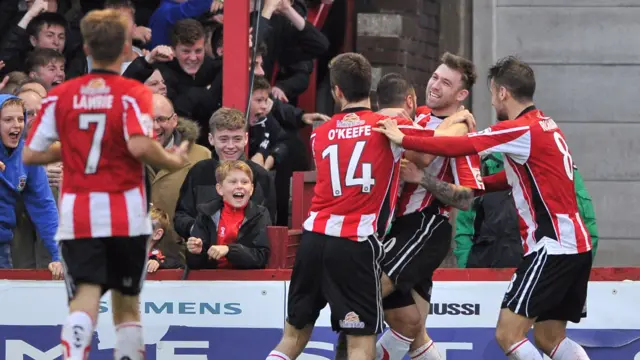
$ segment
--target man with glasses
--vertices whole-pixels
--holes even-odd
[[[157,140],[167,149],[174,147],[186,140],[191,144],[187,155],[189,160],[182,169],[172,172],[165,170],[160,170],[147,166],[151,188],[151,198],[154,206],[164,211],[173,219],[180,188],[192,166],[199,161],[211,158],[211,152],[206,148],[195,143],[199,135],[200,129],[195,122],[184,118],[178,117],[170,100],[165,96],[158,94],[153,94],[154,115],[154,132]],[[181,238],[171,229],[165,236],[163,241],[159,245],[160,251],[168,258],[184,263],[180,250]]]

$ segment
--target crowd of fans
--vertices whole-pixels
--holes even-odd
[[[255,74],[248,114],[222,106],[222,34],[224,30],[223,0],[115,0],[97,1],[61,0],[5,0],[0,3],[0,93],[17,95],[26,107],[26,131],[50,89],[64,81],[91,72],[92,60],[84,54],[78,23],[85,13],[96,8],[115,8],[130,16],[134,40],[131,56],[121,69],[121,75],[141,81],[153,92],[154,128],[158,141],[168,148],[187,140],[190,144],[188,166],[173,172],[148,167],[154,229],[148,270],[152,272],[164,268],[264,268],[268,262],[269,248],[266,232],[266,224],[289,226],[290,182],[293,171],[308,170],[310,166],[306,147],[298,135],[301,128],[329,119],[326,115],[306,112],[296,106],[298,97],[308,88],[314,60],[334,50],[327,37],[306,19],[307,5],[304,0],[264,0],[262,9],[250,9],[251,37],[246,45],[252,50],[246,66]],[[478,198],[473,209],[459,214],[456,229],[456,255],[459,266],[492,267],[513,266],[521,257],[515,210],[504,193]],[[13,231],[0,239],[0,267],[45,268],[57,255],[51,248],[52,232],[46,230],[47,223],[29,213],[30,204],[41,200],[17,193],[14,219],[5,222]],[[591,201],[583,185],[578,191],[581,202],[595,245],[597,233]],[[64,171],[59,163],[45,168],[53,199],[57,199]],[[247,209],[240,219],[224,205],[236,202]],[[502,160],[484,159],[485,170],[492,173]]]
[[[150,1],[120,0],[93,1],[61,0],[7,0],[0,3],[0,93],[17,95],[26,107],[26,131],[50,89],[67,80],[89,73],[92,69],[92,59],[85,55],[79,29],[80,18],[89,11],[99,8],[114,8],[131,17],[134,44],[130,57],[122,66],[121,75],[141,81],[153,92],[154,128],[157,139],[167,148],[189,140],[189,164],[181,170],[172,172],[149,167],[147,171],[151,188],[152,216],[154,225],[153,248],[150,254],[149,271],[165,268],[210,268],[223,267],[260,268],[266,267],[269,251],[266,240],[246,239],[245,222],[234,224],[213,224],[223,233],[203,234],[211,229],[195,220],[202,211],[220,211],[224,214],[225,192],[215,187],[225,179],[215,175],[221,161],[242,160],[245,165],[228,171],[245,173],[254,185],[249,192],[252,202],[269,210],[256,223],[264,229],[260,237],[266,236],[266,224],[289,225],[290,181],[293,171],[309,169],[309,158],[304,142],[297,136],[301,128],[329,118],[321,114],[307,114],[296,106],[298,96],[308,88],[314,60],[328,51],[330,41],[307,19],[307,4],[302,0],[265,0],[261,9],[250,9],[250,37],[247,41],[251,54],[246,64],[255,76],[248,115],[222,106],[222,70],[224,18],[222,0],[172,0]],[[8,246],[0,258],[0,267],[29,268],[44,268],[51,262],[53,253],[47,246],[52,240],[40,230],[42,224],[28,210],[30,198],[23,193],[16,196],[15,219],[7,221],[12,231],[0,241]],[[248,263],[232,244],[222,261],[204,261],[186,248],[195,225],[202,243],[211,243],[211,236],[218,236],[218,244],[230,241],[224,230],[234,232],[241,247],[262,247],[261,255]],[[58,164],[47,167],[46,174],[55,200],[63,175],[63,168]],[[221,198],[220,208],[204,209],[199,206]]]

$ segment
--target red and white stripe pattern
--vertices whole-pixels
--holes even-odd
[[[481,180],[480,173],[480,161],[478,156],[465,156],[467,157],[454,158],[436,157],[426,169],[433,176],[442,181],[472,188],[473,189],[484,189],[484,185]],[[407,215],[424,209],[430,205],[435,198],[432,194],[423,187],[418,184],[413,184],[405,183],[402,188],[398,205],[398,209],[397,216]],[[420,126],[434,131],[444,120],[434,116],[429,113],[417,114],[416,123]],[[442,206],[438,210],[441,215],[448,217],[451,210],[451,206]]]
[[[60,218],[58,231],[56,236],[57,240],[67,240],[81,238],[97,238],[121,236],[130,237],[150,234],[152,230],[151,220],[147,212],[147,200],[143,186],[120,193],[104,193],[100,192],[82,193],[65,193],[61,195],[60,206]]]
[[[563,135],[555,122],[534,108],[514,120],[504,121],[480,132],[467,135],[477,151],[482,154],[497,152],[505,154],[505,172],[507,180],[512,189],[513,198],[518,212],[521,237],[525,256],[544,247],[550,255],[575,254],[592,250],[591,238],[578,211],[573,174],[573,160]]]
[[[376,214],[366,214],[360,215],[356,214],[350,215],[339,215],[323,212],[317,212],[311,211],[304,224],[304,228],[310,231],[318,232],[337,237],[352,237],[352,234],[357,234],[356,236],[363,239],[375,232]]]

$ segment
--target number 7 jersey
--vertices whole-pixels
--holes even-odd
[[[152,93],[139,82],[105,71],[95,71],[90,74],[65,82],[54,88],[43,101],[42,108],[34,121],[27,140],[27,146],[33,151],[46,151],[53,142],[60,140],[64,178],[61,187],[59,204],[60,218],[57,239],[95,238],[120,236],[129,237],[151,234],[151,226],[148,216],[148,204],[144,165],[130,154],[127,145],[128,139],[133,136],[153,136],[152,107]]]
[[[352,108],[345,112],[334,115],[332,119],[315,129],[311,137],[313,156],[316,166],[316,184],[308,218],[304,224],[305,230],[358,241],[376,233],[383,235],[393,213],[397,201],[399,180],[399,164],[403,149],[391,144],[385,136],[372,130],[378,126],[377,122],[388,117],[364,108]],[[415,127],[410,120],[397,118],[399,125],[404,128]],[[431,131],[424,129],[415,129],[419,131]]]

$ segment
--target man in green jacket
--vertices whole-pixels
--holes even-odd
[[[477,199],[472,209],[465,211],[459,211],[456,217],[455,239],[456,245],[454,252],[459,268],[476,267],[498,268],[503,267],[516,267],[522,256],[522,248],[518,226],[517,214],[509,191],[494,193],[488,193]],[[594,257],[597,249],[598,233],[592,201],[590,196],[584,185],[583,180],[574,164],[574,180],[579,212],[592,239]],[[483,176],[491,175],[503,170],[503,154],[492,154],[482,159],[482,170]]]

